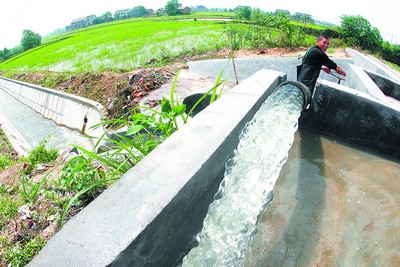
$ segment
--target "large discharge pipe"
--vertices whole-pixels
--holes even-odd
[[[307,86],[300,82],[296,81],[285,81],[281,83],[280,83],[274,91],[278,90],[279,89],[284,89],[290,85],[296,86],[303,94],[303,103],[302,110],[305,110],[306,108],[310,103],[312,95],[311,92]]]

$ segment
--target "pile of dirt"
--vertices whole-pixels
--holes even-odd
[[[175,76],[175,73],[165,68],[164,69],[154,68],[148,69],[139,69],[130,74],[126,79],[124,83],[118,83],[116,86],[116,94],[113,98],[109,98],[106,107],[108,118],[111,119],[119,118],[125,115],[132,113],[137,107],[140,100],[151,92],[160,88],[165,83]],[[154,100],[149,106],[153,107],[157,104]]]

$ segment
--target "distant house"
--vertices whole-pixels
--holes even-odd
[[[308,20],[312,20],[312,16],[309,14],[297,12],[295,12],[294,16],[293,14],[294,19],[308,21]]]
[[[288,10],[276,9],[275,13],[274,14],[276,15],[280,13],[283,14],[289,15],[290,17],[290,11]]]
[[[186,14],[190,14],[190,7],[186,6],[187,7],[178,7],[178,11],[179,11],[183,12],[181,13],[185,15]]]
[[[199,12],[205,12],[209,10],[206,8],[206,7],[202,5],[198,5],[197,7],[196,5],[196,11]]]
[[[152,9],[146,9],[147,12],[149,16],[153,15],[154,14],[154,10]]]
[[[161,16],[168,14],[167,13],[165,8],[160,8],[156,11],[156,15]]]
[[[93,22],[96,17],[95,15],[90,15],[90,16],[79,18],[72,21],[70,25],[66,26],[66,30],[69,31],[70,31],[86,27],[94,24],[93,23]]]
[[[129,18],[131,17],[131,11],[133,10],[129,9],[122,9],[124,10],[119,10],[114,13],[114,18],[119,20]]]

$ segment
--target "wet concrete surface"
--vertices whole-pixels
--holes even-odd
[[[400,203],[400,161],[359,147],[351,146],[341,141],[313,132],[302,130],[296,133],[295,142],[290,151],[289,157],[282,170],[274,190],[275,196],[273,201],[259,217],[258,231],[246,256],[246,260],[243,266],[400,266],[400,216],[398,210]]]
[[[40,114],[33,110],[2,90],[0,90],[0,103],[2,116],[6,119],[5,121],[1,120],[2,123],[8,122],[12,124],[12,131],[7,136],[10,140],[10,136],[17,136],[19,139],[11,139],[10,141],[14,146],[19,143],[27,144],[25,146],[27,150],[39,145],[42,141],[46,140],[46,148],[54,148],[62,152],[69,148],[72,144],[81,146],[88,149],[93,148],[93,142],[79,133],[68,128],[58,125],[53,121],[46,119]]]

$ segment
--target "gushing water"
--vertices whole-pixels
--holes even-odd
[[[274,92],[263,104],[252,120],[245,126],[241,134],[239,144],[234,153],[234,157],[227,162],[225,168],[225,175],[211,205],[204,221],[203,229],[197,236],[198,246],[192,249],[183,259],[182,266],[238,266],[244,257],[244,252],[256,231],[256,222],[258,216],[272,200],[273,194],[273,188],[282,166],[287,159],[289,150],[294,140],[294,134],[297,130],[299,118],[303,101],[303,94],[296,86],[287,84]]]

